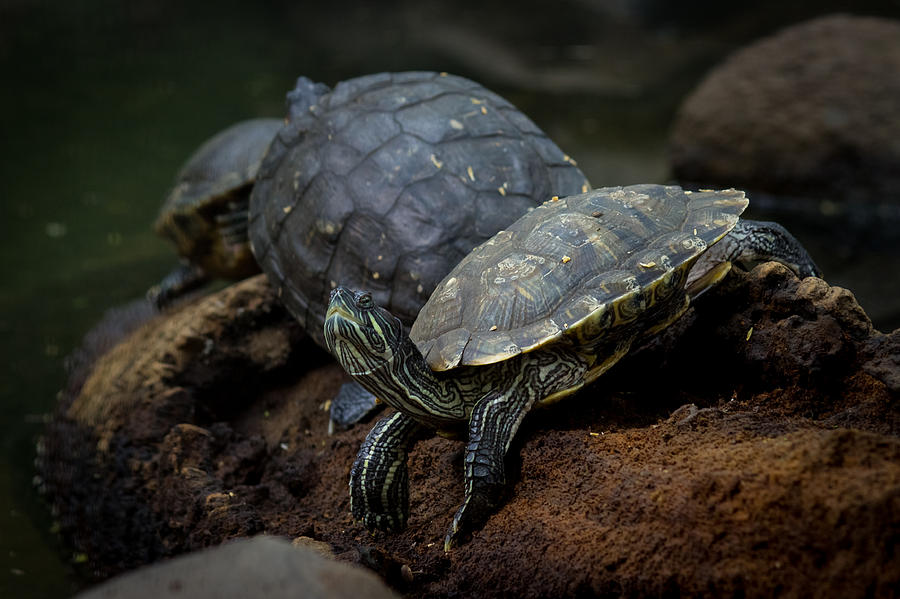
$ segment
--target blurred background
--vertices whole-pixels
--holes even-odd
[[[379,2],[190,2],[162,0],[54,2],[35,0],[0,0],[0,325],[0,597],[66,597],[79,588],[78,555],[73,555],[54,534],[53,519],[32,487],[35,440],[65,381],[63,360],[106,309],[141,296],[174,265],[174,249],[152,233],[151,226],[180,165],[203,140],[236,121],[257,116],[283,117],[284,95],[299,74],[332,85],[343,79],[378,71],[435,70],[467,76],[507,97],[549,134],[579,165],[595,186],[673,181],[668,141],[679,106],[714,66],[738,49],[794,23],[835,11],[900,18],[900,1],[735,2],[642,0],[480,1],[395,0]],[[777,211],[763,194],[759,203],[795,231],[821,265],[830,283],[850,287],[883,332],[900,326],[897,226],[889,209],[874,244],[844,243],[834,238],[834,227],[811,226],[803,208]]]

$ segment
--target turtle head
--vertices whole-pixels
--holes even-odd
[[[338,287],[332,291],[325,319],[324,332],[327,348],[338,360],[350,375],[366,375],[390,363],[402,344],[405,334],[401,321],[385,309],[377,305],[369,292],[354,292],[344,287]]]

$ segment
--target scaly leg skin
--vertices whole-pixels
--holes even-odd
[[[384,405],[377,400],[376,396],[354,381],[345,383],[341,387],[338,393],[331,402],[330,409],[330,417],[327,434],[332,435],[337,430],[346,430],[351,426],[362,421],[375,412],[381,409]]]
[[[360,521],[370,530],[396,531],[405,527],[409,512],[407,455],[409,450],[424,431],[424,427],[403,412],[397,412],[379,420],[366,437],[351,469],[349,486],[351,511],[354,519]]]
[[[769,261],[777,261],[788,267],[800,278],[811,276],[821,277],[822,273],[801,243],[779,223],[741,219],[729,233],[700,257],[689,273],[686,287],[696,290],[691,294],[695,297],[711,285],[702,280],[716,281],[722,278],[728,271],[720,267],[731,263],[747,263]]]
[[[456,513],[444,543],[444,550],[448,551],[462,540],[465,535],[483,525],[499,503],[506,486],[504,459],[509,446],[524,416],[533,404],[533,399],[528,398],[529,394],[492,392],[482,398],[473,409],[469,425],[469,437],[465,455],[465,500]]]
[[[150,288],[147,293],[147,299],[160,310],[166,307],[177,298],[205,284],[209,279],[203,269],[196,265],[182,260],[179,265],[164,277],[160,283]]]

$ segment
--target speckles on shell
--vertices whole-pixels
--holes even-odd
[[[451,128],[452,128],[456,130],[462,130],[464,127],[463,123],[456,119],[450,119],[449,123]]]
[[[546,261],[543,257],[531,254],[514,254],[503,259],[494,267],[484,271],[493,275],[493,283],[498,285],[515,281],[532,276],[537,270],[541,268]]]
[[[625,208],[630,209],[637,208],[646,203],[651,199],[648,195],[624,189],[610,193],[610,197],[620,203]]]
[[[316,228],[319,233],[329,236],[332,236],[336,234],[341,230],[342,226],[341,224],[326,220],[320,219],[316,221]]]
[[[438,302],[443,302],[452,300],[456,298],[459,292],[459,282],[456,277],[452,277],[444,281],[443,285],[440,287],[440,291],[436,298]]]
[[[698,251],[696,252],[704,251],[707,247],[707,243],[703,240],[696,236],[697,229],[695,227],[693,230],[693,236],[682,240],[681,244],[684,250],[689,251]]]

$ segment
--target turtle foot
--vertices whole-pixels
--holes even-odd
[[[482,486],[479,493],[470,494],[456,513],[444,542],[444,551],[449,552],[452,548],[460,545],[468,540],[471,534],[482,527],[496,508],[505,486],[499,485]]]

